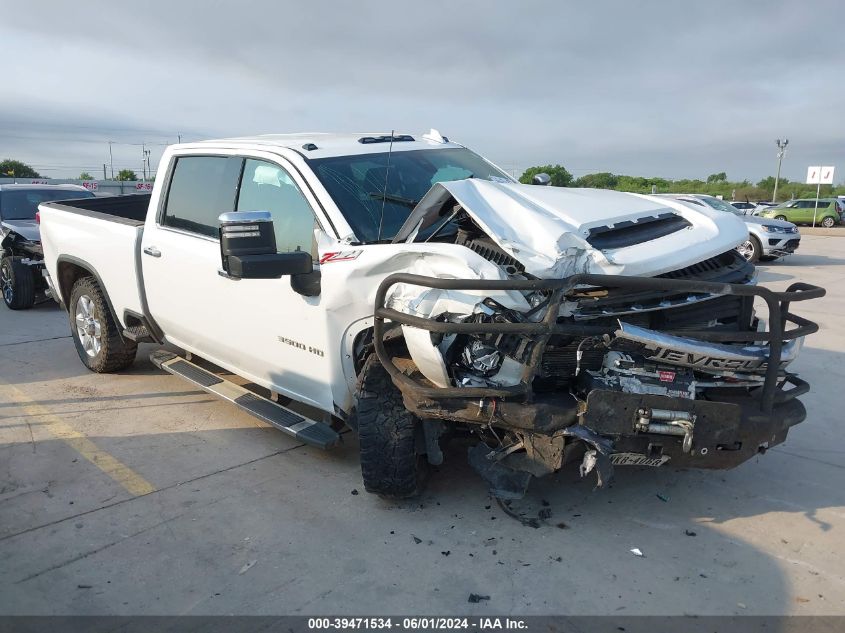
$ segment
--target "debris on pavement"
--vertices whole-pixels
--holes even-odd
[[[505,514],[518,521],[525,526],[537,529],[552,516],[552,510],[547,507],[542,508],[536,516],[528,516],[523,512],[518,512],[511,507],[511,500],[504,500],[499,498],[495,498],[496,502]]]
[[[257,564],[257,560],[251,560],[246,563],[242,566],[238,572],[239,576],[244,574],[250,569]]]
[[[684,534],[688,536],[693,537],[697,536],[697,533],[688,529],[685,529]]]
[[[481,595],[472,593],[469,595],[468,602],[471,603],[479,603],[482,601],[490,601],[490,595]]]
[[[657,498],[664,502],[668,502],[669,500],[668,496],[664,495],[660,493],[656,493]]]
[[[415,544],[421,544],[423,540],[414,535],[412,535],[412,537],[414,541]]]
[[[636,556],[640,557],[644,557],[644,555],[640,549],[638,548],[633,548],[629,550],[631,551],[630,552]]]

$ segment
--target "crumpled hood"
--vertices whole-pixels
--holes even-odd
[[[34,220],[5,220],[0,223],[3,227],[20,235],[26,240],[36,242],[40,242],[40,232],[39,227]]]
[[[688,266],[731,249],[747,238],[747,229],[740,218],[710,209],[694,209],[675,200],[606,190],[566,188],[494,182],[476,179],[436,183],[417,205],[395,237],[393,242],[412,241],[419,231],[438,221],[444,204],[453,197],[482,229],[503,249],[524,265],[527,273],[543,278],[558,278],[578,273],[617,274],[651,276]],[[669,234],[618,248],[595,249],[587,240],[592,229],[611,230],[618,225],[657,217],[666,214],[681,216],[690,225]]]

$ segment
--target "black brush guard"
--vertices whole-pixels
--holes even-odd
[[[502,280],[446,279],[397,272],[384,279],[377,290],[374,317],[374,349],[380,361],[398,387],[407,395],[424,400],[479,398],[522,398],[526,404],[533,401],[532,382],[538,370],[545,346],[552,335],[583,337],[612,333],[615,328],[557,322],[561,302],[566,294],[579,286],[592,286],[634,290],[648,290],[715,295],[758,296],[767,303],[769,314],[769,331],[669,331],[665,333],[703,341],[727,343],[749,343],[763,340],[769,344],[769,353],[763,388],[758,392],[760,413],[770,414],[775,404],[807,392],[809,385],[791,376],[787,377],[795,388],[785,392],[778,387],[782,347],[784,342],[818,332],[818,325],[789,311],[792,302],[818,298],[826,295],[823,288],[800,282],[792,284],[784,293],[753,285],[719,283],[698,281],[588,274],[578,274],[555,280]],[[385,347],[385,320],[443,334],[517,334],[531,336],[535,343],[518,385],[497,388],[461,387],[431,387],[408,376],[395,365]],[[385,299],[390,288],[399,283],[441,290],[550,292],[541,321],[526,323],[451,323],[415,316],[385,307]]]

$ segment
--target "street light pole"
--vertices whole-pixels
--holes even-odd
[[[109,146],[110,166],[111,179],[114,180],[113,156],[112,151],[112,141],[108,141]],[[104,177],[105,179],[105,174]]]
[[[772,201],[776,202],[779,179],[781,170],[782,160],[788,144],[788,139],[780,140],[782,139],[776,139],[776,144],[778,148],[778,165],[773,194]]]
[[[142,181],[146,183],[147,177],[147,173],[148,169],[149,161],[150,150],[146,150],[145,143],[142,143],[142,170],[143,176]]]

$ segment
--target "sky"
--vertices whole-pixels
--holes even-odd
[[[724,170],[730,179],[756,181],[776,171],[776,138],[790,139],[781,175],[801,181],[809,164],[835,165],[837,183],[845,182],[845,6],[841,0],[649,2],[630,0],[577,2],[541,1],[342,0],[201,2],[187,0],[135,3],[0,0],[0,158],[22,159],[47,177],[74,177],[84,170],[101,177],[111,146],[115,171],[125,166],[141,173],[143,143],[150,150],[153,170],[166,143],[253,134],[309,131],[422,133],[432,127],[517,174],[530,165],[562,164],[576,176],[599,171],[670,178],[701,178]]]

